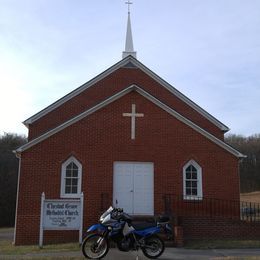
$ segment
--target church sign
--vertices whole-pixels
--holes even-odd
[[[58,200],[60,201],[45,201],[43,209],[43,228],[46,229],[52,229],[56,230],[61,229],[59,230],[70,229],[68,230],[75,229],[79,229],[80,225],[80,201],[65,201]]]
[[[82,237],[83,210],[83,194],[81,194],[80,199],[74,200],[76,199],[59,199],[55,200],[45,199],[45,195],[46,194],[42,193],[41,202],[41,210],[40,229],[39,246],[42,247],[43,243],[43,230],[79,230],[79,243],[81,243]]]

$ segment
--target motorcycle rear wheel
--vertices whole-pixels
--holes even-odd
[[[164,251],[165,247],[163,240],[161,239],[157,236],[153,235],[153,236],[147,238],[145,242],[145,246],[146,245],[142,250],[145,256],[152,259],[158,258]]]
[[[81,247],[83,255],[87,258],[90,259],[100,259],[102,258],[108,253],[109,249],[109,245],[108,240],[104,237],[98,234],[93,234],[88,236],[83,240],[82,247]]]

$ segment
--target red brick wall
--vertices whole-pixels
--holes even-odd
[[[260,222],[251,222],[253,223],[237,220],[235,220],[218,217],[213,218],[211,217],[184,217],[182,220],[182,224],[183,230],[184,240],[199,239],[233,239],[237,240],[241,239],[246,240],[251,240],[260,239]]]
[[[224,139],[223,132],[217,127],[193,109],[171,93],[150,77],[141,70],[137,69],[121,68],[116,71],[92,86],[77,96],[71,99],[56,109],[41,118],[30,126],[29,131],[29,140],[33,139],[45,132],[72,118],[104,100],[127,87],[133,84],[135,84],[142,88],[146,91],[153,95],[161,101],[175,110],[201,127],[216,136],[222,140]]]
[[[82,163],[83,178],[82,187],[84,194],[84,228],[96,222],[100,213],[100,198],[102,191],[112,195],[113,185],[113,162],[120,161],[154,162],[154,175],[155,211],[160,213],[163,209],[162,194],[167,193],[182,194],[182,168],[186,162],[193,158],[202,167],[203,191],[203,196],[208,197],[239,200],[238,161],[235,157],[166,112],[135,92],[131,92],[118,100],[45,140],[22,153],[21,160],[20,188],[19,193],[16,238],[16,244],[29,244],[38,243],[39,230],[40,198],[43,191],[48,199],[56,199],[60,197],[61,165],[67,158],[73,155]],[[123,117],[122,113],[130,111],[132,102],[136,104],[137,113],[144,113],[144,118],[137,118],[136,127],[136,140],[130,140],[130,118]],[[48,237],[49,241],[57,240],[56,234],[52,233],[54,237],[49,233]],[[62,241],[65,236],[61,236]]]

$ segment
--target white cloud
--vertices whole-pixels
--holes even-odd
[[[32,104],[31,102],[32,98],[29,91],[26,91],[25,87],[27,83],[27,80],[25,74],[21,65],[14,61],[3,58],[3,55],[1,55],[0,68],[1,73],[0,76],[0,90],[1,94],[0,111],[1,116],[0,125],[0,133],[7,132],[22,133],[26,133],[26,129],[21,124],[21,122],[29,111]]]

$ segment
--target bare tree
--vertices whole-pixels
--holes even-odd
[[[24,136],[20,136],[15,134],[6,133],[2,136],[0,136],[0,227],[7,226],[13,226],[14,224],[15,215],[16,193],[17,182],[18,166],[18,160],[13,152],[13,150],[25,143],[27,141]]]
[[[240,135],[230,134],[225,139],[226,142],[241,152],[248,156],[240,162],[240,166],[241,192],[248,192],[260,190],[260,134],[253,135],[248,137],[245,137]]]

